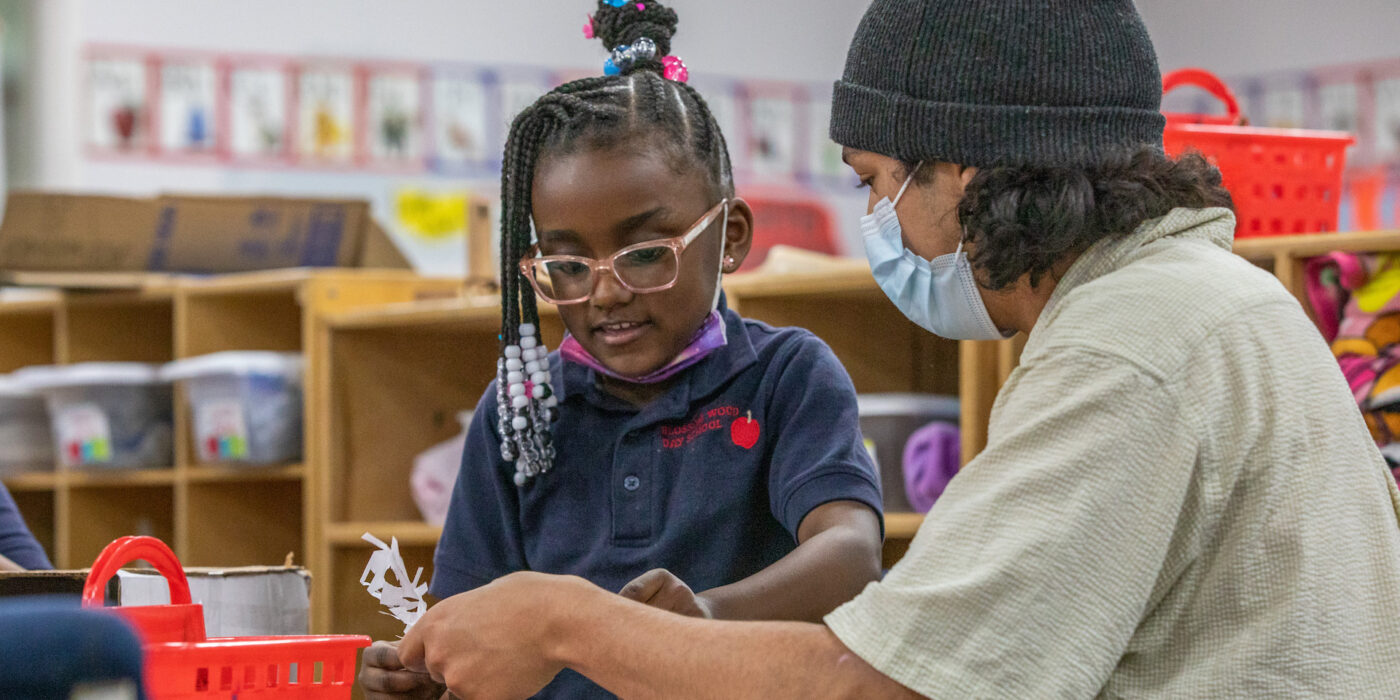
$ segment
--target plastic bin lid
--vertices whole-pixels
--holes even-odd
[[[264,351],[227,351],[180,360],[167,364],[161,371],[162,377],[168,381],[175,381],[221,375],[270,375],[298,379],[302,374],[304,362],[301,354]]]
[[[877,393],[875,394],[861,394],[857,396],[858,412],[861,417],[881,417],[909,415],[943,420],[958,421],[960,414],[959,398],[943,395],[912,393]]]
[[[23,380],[12,375],[0,374],[0,399],[10,399],[39,398],[39,396],[29,384]]]
[[[22,369],[11,375],[24,385],[36,391],[67,387],[123,385],[145,385],[163,383],[159,375],[159,366],[141,363],[81,363],[67,366],[41,366]]]

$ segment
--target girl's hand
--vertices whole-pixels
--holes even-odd
[[[653,607],[689,616],[709,619],[713,617],[711,606],[704,598],[694,593],[686,583],[667,570],[663,569],[653,569],[636,578],[621,589],[619,595]]]
[[[364,651],[358,680],[367,700],[435,700],[444,696],[445,686],[433,681],[426,673],[407,670],[400,661],[396,642],[378,641]]]

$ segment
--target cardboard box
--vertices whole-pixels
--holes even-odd
[[[166,195],[154,198],[129,198],[35,192],[11,192],[0,232],[0,271],[7,273],[120,273],[157,272],[207,274],[299,267],[351,267],[406,268],[411,266],[383,230],[373,221],[366,201],[340,200]]]
[[[277,635],[304,635],[309,633],[309,573],[303,567],[250,567],[216,568],[190,567],[185,569],[194,602],[203,604],[206,632],[211,637]],[[87,570],[0,572],[0,596],[48,594],[80,596],[87,576]],[[163,576],[153,570],[123,569],[107,583],[107,604],[128,605],[152,605],[169,604],[169,588]]]

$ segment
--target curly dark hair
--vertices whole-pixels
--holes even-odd
[[[1151,146],[1134,150],[1113,152],[1097,160],[1097,165],[1081,167],[994,166],[980,169],[969,182],[957,209],[965,241],[974,245],[969,258],[983,285],[993,290],[1005,289],[1027,274],[1034,287],[1064,259],[1083,252],[1099,240],[1127,236],[1148,220],[1164,215],[1174,208],[1234,207],[1228,191],[1222,186],[1220,172],[1203,157],[1194,151],[1172,159]],[[916,164],[905,162],[906,172]]]

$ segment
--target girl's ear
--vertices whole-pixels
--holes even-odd
[[[730,198],[729,203],[723,266],[724,272],[729,273],[739,269],[750,250],[753,238],[753,213],[751,208],[742,198]]]

